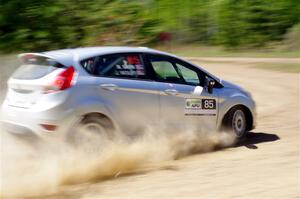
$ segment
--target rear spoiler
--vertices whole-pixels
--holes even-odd
[[[73,64],[71,61],[71,64],[68,60],[67,62],[66,60],[59,57],[53,56],[43,53],[21,53],[23,54],[19,54],[18,57],[17,55],[18,59],[21,59],[28,56],[28,57],[32,56],[32,57],[36,56],[52,59],[61,64],[65,66],[69,66]]]
[[[48,58],[56,60],[54,57],[41,53],[22,53],[18,55],[19,60],[20,59],[27,56],[39,56]]]

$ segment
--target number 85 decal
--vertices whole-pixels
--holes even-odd
[[[216,100],[214,99],[202,99],[202,109],[216,109]]]

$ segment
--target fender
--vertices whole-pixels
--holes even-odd
[[[228,98],[224,98],[220,97],[219,102],[219,113],[218,117],[217,128],[220,128],[222,124],[222,121],[226,113],[233,107],[237,105],[242,105],[248,108],[252,114],[253,122],[254,127],[256,123],[256,107],[255,103],[251,98],[244,94],[239,92],[235,92]]]

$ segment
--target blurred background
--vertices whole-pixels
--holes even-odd
[[[49,0],[0,0],[0,51],[7,53],[23,51],[43,51],[52,49],[102,45],[119,45],[148,46],[165,49],[185,55],[196,56],[209,56],[216,53],[223,56],[229,55],[233,52],[244,53],[275,52],[266,56],[299,56],[300,48],[300,0],[168,0],[61,0],[57,1]]]
[[[3,174],[12,174],[11,183],[13,188],[7,194],[19,194],[23,196],[34,189],[41,194],[60,191],[52,196],[48,195],[44,198],[121,198],[156,198],[164,196],[168,198],[216,198],[220,195],[224,198],[299,198],[299,176],[300,62],[300,0],[0,0],[0,105],[4,98],[9,77],[19,65],[15,54],[22,52],[41,51],[88,46],[113,45],[146,46],[168,51],[185,57],[216,75],[242,86],[252,93],[258,107],[258,124],[255,135],[247,145],[209,154],[202,158],[196,156],[172,163],[170,169],[163,169],[152,175],[142,172],[136,176],[116,180],[120,172],[111,180],[93,184],[83,183],[78,186],[57,187],[57,183],[66,176],[71,179],[74,170],[74,179],[90,169],[89,164],[80,171],[71,169],[76,161],[86,162],[78,154],[66,157],[56,153],[53,160],[49,150],[37,150],[32,153],[13,139],[9,141],[0,131],[0,160],[7,165],[0,170],[0,193]],[[122,148],[121,155],[111,159],[113,163],[122,165],[132,153],[142,154],[145,158],[160,157],[156,145],[153,151],[141,144],[134,148]],[[40,168],[36,172],[33,176],[31,168]],[[274,136],[281,140],[272,144]],[[149,150],[151,154],[143,155],[144,150]],[[34,184],[36,186],[23,186],[23,183]],[[110,167],[105,165],[104,171],[109,171]],[[182,149],[176,146],[174,150]],[[189,140],[189,144],[196,144]],[[57,175],[59,180],[53,178]],[[189,145],[183,145],[186,149]],[[111,150],[114,154],[117,150]],[[6,179],[9,185],[10,180]],[[112,163],[111,168],[115,168]]]

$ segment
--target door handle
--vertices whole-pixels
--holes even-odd
[[[164,92],[168,95],[177,95],[178,93],[178,91],[174,89],[166,89]]]
[[[113,84],[101,84],[100,87],[105,90],[112,91],[116,90],[118,87],[117,85]]]

